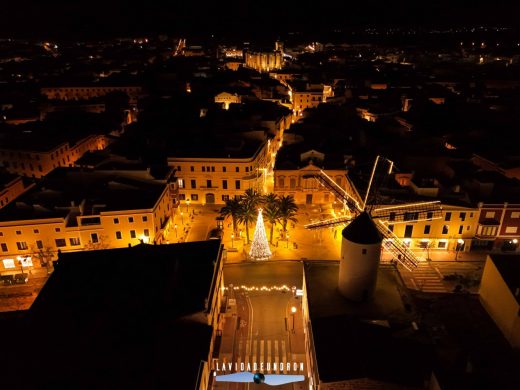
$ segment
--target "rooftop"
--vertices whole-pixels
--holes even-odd
[[[351,302],[342,297],[337,288],[339,268],[339,263],[323,262],[306,262],[304,268],[310,319],[312,326],[312,333],[320,380],[324,382],[333,382],[365,378],[405,385],[418,385],[423,383],[423,379],[430,374],[429,349],[417,342],[410,325],[411,319],[403,304],[394,271],[380,269],[375,293],[373,301],[364,304]]]
[[[520,255],[507,255],[494,254],[490,255],[492,260],[509,289],[520,305],[520,294],[518,294],[518,289],[520,289]]]
[[[144,245],[128,248],[65,254],[59,259],[54,272],[24,319],[15,321],[17,326],[23,325],[19,331],[24,334],[16,349],[12,349],[10,360],[17,363],[29,353],[36,356],[41,351],[49,351],[49,359],[26,359],[25,365],[14,364],[7,380],[18,380],[17,367],[21,370],[29,369],[33,374],[24,378],[24,388],[45,388],[49,386],[64,388],[81,388],[167,388],[190,389],[195,388],[201,360],[208,360],[212,330],[205,315],[207,301],[211,301],[213,283],[220,258],[221,244],[219,240],[156,246]],[[39,329],[28,333],[27,329]]]
[[[102,173],[80,168],[57,168],[31,189],[0,211],[0,221],[9,221],[54,218],[64,218],[70,213],[76,217],[77,213],[70,212],[81,205],[82,211],[80,215],[96,215],[108,211],[152,209],[165,189],[166,185],[152,180],[141,180],[130,178],[118,173]],[[68,224],[74,224],[75,221],[70,220]]]

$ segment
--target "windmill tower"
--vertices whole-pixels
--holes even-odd
[[[367,300],[374,290],[377,277],[377,273],[383,246],[404,267],[409,270],[416,268],[419,260],[403,241],[398,238],[388,226],[389,224],[408,223],[417,221],[437,219],[442,217],[440,201],[434,201],[402,204],[384,207],[374,203],[369,203],[369,196],[377,171],[383,167],[385,171],[383,176],[391,174],[393,167],[393,162],[383,157],[377,156],[364,199],[357,194],[350,194],[342,188],[329,176],[323,171],[303,176],[308,178],[312,177],[328,189],[341,201],[349,212],[344,216],[312,223],[304,227],[308,229],[317,229],[343,225],[347,225],[342,232],[342,239],[340,269],[338,285],[340,291],[345,297],[357,301]]]

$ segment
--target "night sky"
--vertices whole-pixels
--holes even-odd
[[[165,4],[164,0],[156,1],[152,0],[142,1],[138,7],[131,1],[65,0],[12,0],[1,5],[0,32],[1,36],[19,36],[40,37],[45,36],[62,37],[66,32],[69,37],[82,36],[125,35],[151,32],[186,33],[197,34],[227,32],[260,33],[276,29],[280,32],[295,30],[318,31],[324,28],[370,25],[467,25],[479,23],[512,25],[516,27],[520,6],[508,4],[514,2],[501,0],[488,1],[478,0],[443,0],[426,3],[421,0],[383,0],[337,1],[301,0],[269,1],[235,0],[221,1],[171,0],[170,4]]]

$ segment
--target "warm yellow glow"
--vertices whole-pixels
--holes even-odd
[[[294,313],[292,314],[296,313],[297,310],[296,307],[292,306],[291,309],[291,313]]]

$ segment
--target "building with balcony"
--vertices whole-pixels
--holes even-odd
[[[121,92],[125,93],[129,96],[131,104],[136,104],[142,92],[142,87],[134,85],[101,85],[94,83],[82,85],[77,85],[80,83],[63,86],[50,86],[41,88],[40,92],[50,100],[86,100],[94,98],[101,97],[113,92]]]
[[[172,224],[176,195],[176,185],[171,176],[165,176],[161,181],[152,177],[140,178],[121,172],[105,172],[74,168],[58,168],[39,183],[20,196],[16,200],[0,210],[0,272],[5,273],[16,273],[20,268],[44,265],[61,253],[132,246],[141,243],[164,243]]]
[[[8,204],[16,199],[20,195],[27,190],[28,187],[24,184],[22,177],[16,175],[5,173],[0,173],[0,209],[4,207]]]
[[[108,138],[103,135],[91,135],[81,138],[76,141],[60,141],[56,139],[46,139],[39,137],[33,137],[22,135],[15,140],[10,140],[8,146],[0,147],[0,166],[4,167],[8,172],[22,176],[36,178],[40,178],[46,175],[56,168],[63,167],[70,167],[85,153],[89,151],[100,150],[105,148],[109,142]]]
[[[174,169],[179,190],[179,200],[190,204],[223,204],[229,199],[243,195],[244,191],[250,188],[263,193],[267,178],[266,177],[272,168],[272,164],[275,145],[262,133],[254,138],[246,138],[242,136],[229,139],[216,138],[204,140],[205,144],[193,145],[193,149],[188,145],[177,152],[175,156],[168,158],[168,165]]]
[[[11,351],[2,358],[4,375],[2,379],[4,386],[18,388],[21,379],[25,388],[76,388],[80,377],[83,386],[91,388],[164,388],[206,390],[211,388],[211,363],[218,355],[220,336],[219,330],[224,282],[222,268],[222,246],[220,240],[203,241],[169,245],[140,245],[128,248],[62,254],[55,264],[55,269],[34,303],[28,312],[11,321],[2,319],[1,328],[5,347]],[[35,356],[42,351],[51,351],[52,358],[26,358],[27,354]],[[33,375],[23,375],[29,369]]]

